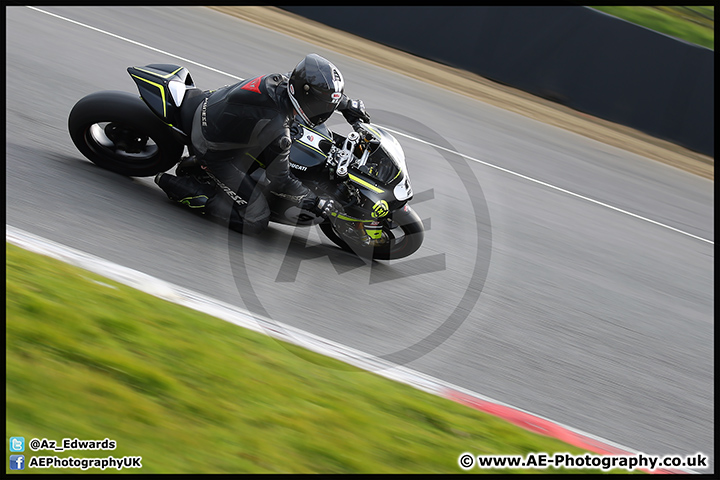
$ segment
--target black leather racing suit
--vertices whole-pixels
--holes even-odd
[[[294,200],[302,208],[312,208],[318,197],[291,174],[289,168],[289,156],[291,144],[290,127],[293,122],[293,108],[287,93],[287,77],[280,74],[268,74],[218,89],[199,105],[193,120],[191,138],[197,157],[214,177],[231,190],[239,195],[246,204],[241,206],[220,188],[207,202],[204,209],[208,214],[229,223],[229,228],[246,233],[258,233],[267,227],[270,215],[270,210],[262,186],[257,186],[248,173],[256,164],[265,169],[268,181],[267,192]]]

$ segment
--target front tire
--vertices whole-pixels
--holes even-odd
[[[387,225],[383,226],[383,235],[387,235],[389,239],[387,243],[373,248],[372,258],[379,260],[392,260],[406,257],[416,252],[420,247],[424,239],[424,229],[422,221],[414,210],[408,205],[392,214],[392,220],[397,228],[391,230]],[[352,252],[356,251],[344,239],[339,236],[330,222],[326,221],[320,224],[320,228],[329,239],[345,251]]]
[[[83,155],[98,166],[122,175],[140,177],[151,176],[169,169],[178,162],[183,152],[184,146],[173,130],[152,113],[139,96],[117,91],[104,91],[91,94],[79,100],[70,112],[68,123],[69,132],[74,144]]]

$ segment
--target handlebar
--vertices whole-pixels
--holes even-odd
[[[348,168],[354,157],[353,151],[354,151],[360,138],[359,134],[355,132],[348,133],[348,135],[343,144],[343,148],[333,147],[327,159],[337,163],[336,170],[336,175],[340,177],[345,177],[348,173]]]
[[[347,176],[350,165],[355,161],[358,167],[365,165],[370,155],[370,150],[368,143],[375,137],[371,133],[361,127],[364,122],[357,121],[351,124],[354,131],[349,133],[341,146],[333,146],[328,156],[328,161],[336,166],[336,175],[340,177]],[[359,143],[363,143],[362,154],[360,158],[355,157],[354,153]]]

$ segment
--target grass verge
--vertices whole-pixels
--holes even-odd
[[[633,23],[682,40],[709,48],[714,50],[714,6],[695,6],[691,7],[683,6],[593,6],[593,8]]]
[[[579,455],[582,451],[561,442],[529,432],[491,416],[330,359],[151,296],[64,263],[6,244],[6,436],[58,440],[65,438],[116,440],[117,447],[114,451],[34,452],[26,450],[26,465],[34,455],[83,458],[142,456],[142,469],[122,471],[136,473],[365,473],[461,473],[457,460],[464,451],[475,455],[567,452]],[[502,473],[557,473],[557,470],[499,470]],[[564,473],[599,473],[592,470],[560,470]],[[71,472],[51,468],[34,472]]]

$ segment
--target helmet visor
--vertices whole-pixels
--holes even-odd
[[[289,90],[291,102],[303,119],[314,125],[320,124],[324,122],[330,117],[337,107],[342,94],[334,91],[326,91],[316,88],[310,87],[308,91],[298,94],[291,83]]]

